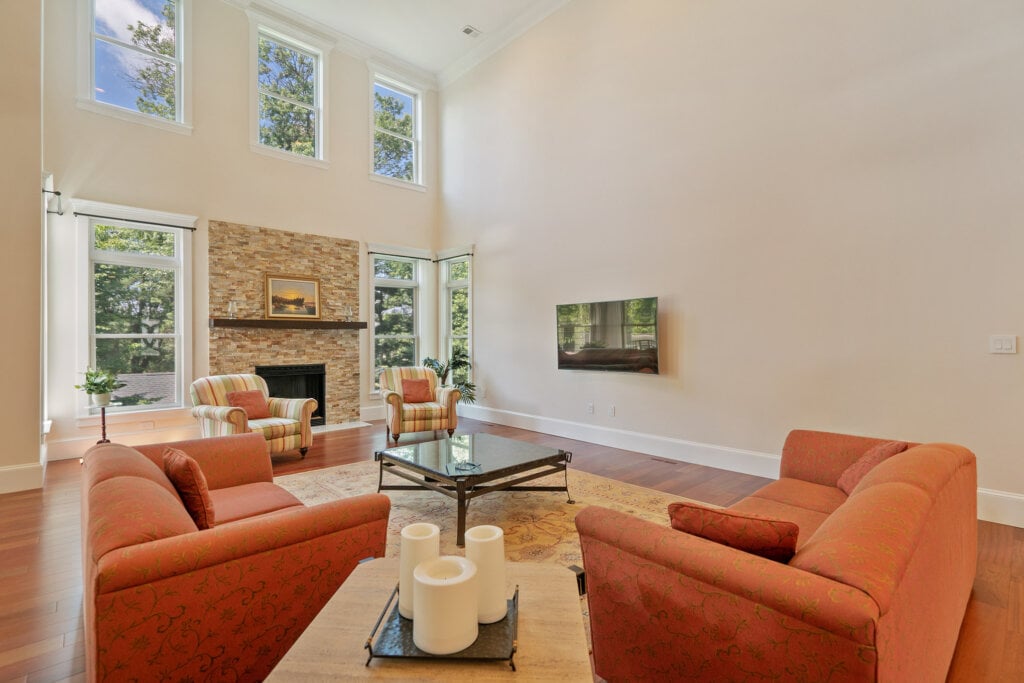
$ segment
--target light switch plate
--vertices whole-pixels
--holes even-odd
[[[1017,353],[1017,337],[1014,335],[991,335],[989,339],[989,353],[996,354],[1013,354]]]

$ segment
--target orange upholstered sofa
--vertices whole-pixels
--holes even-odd
[[[837,486],[844,471],[883,440],[800,430],[789,433],[782,453],[780,477],[728,510],[794,522],[800,527],[794,554],[787,564],[597,506],[587,507],[576,516],[586,574],[596,673],[610,681],[663,680],[736,681],[945,681],[975,576],[977,552],[976,457],[964,447],[948,444],[915,445],[875,465],[847,494]]]
[[[309,507],[275,484],[264,436],[252,433],[130,448],[119,444],[96,445],[84,456],[82,514],[86,662],[87,680],[185,681],[263,680],[362,559],[383,556],[391,502],[384,495],[370,494]],[[196,460],[208,484],[215,525],[200,531],[164,470],[165,448],[177,448]]]

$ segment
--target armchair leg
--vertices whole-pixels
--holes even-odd
[[[305,458],[308,451],[308,447],[302,447],[299,449],[301,456],[301,458]]]
[[[396,445],[398,443],[400,435],[399,433],[393,433],[390,435]]]
[[[447,432],[449,436],[449,437],[453,436],[455,429],[448,429]]]

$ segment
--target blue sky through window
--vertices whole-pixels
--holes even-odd
[[[402,118],[406,115],[415,115],[413,108],[413,98],[410,96],[377,83],[375,83],[374,90],[375,94],[385,98],[390,97],[397,100],[401,103],[402,108],[398,118]],[[374,106],[376,111],[380,111],[380,107],[375,98]]]
[[[134,111],[139,111],[137,100],[140,93],[130,76],[152,60],[140,52],[97,37],[94,43],[95,72],[94,77],[94,96],[97,101],[125,108]],[[175,0],[94,0],[94,31],[99,36],[104,36],[126,44],[132,44],[132,33],[129,27],[140,22],[152,26],[164,23],[162,10],[165,5],[173,5]],[[174,27],[164,26],[164,31],[174,35]]]

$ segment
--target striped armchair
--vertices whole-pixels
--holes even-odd
[[[192,414],[198,420],[202,437],[209,437],[256,432],[261,433],[266,438],[270,455],[298,449],[304,458],[313,439],[311,424],[312,414],[317,406],[317,400],[310,398],[273,398],[268,396],[268,388],[264,378],[254,374],[234,374],[199,378],[191,384],[190,393],[193,404]],[[267,399],[271,418],[249,419],[244,409],[230,406],[227,397],[228,392],[260,390]]]
[[[461,397],[461,390],[451,387],[439,387],[436,373],[429,368],[421,366],[384,368],[379,377],[381,395],[387,407],[387,435],[397,443],[401,433],[445,429],[449,436],[453,434],[457,425],[456,405]],[[418,380],[423,379],[428,380],[432,402],[414,403],[403,400],[402,379]]]

